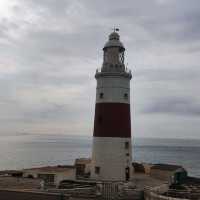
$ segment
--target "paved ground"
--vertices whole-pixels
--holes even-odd
[[[21,191],[26,192],[26,194],[26,195],[30,195],[27,192],[33,192],[33,194],[35,193],[42,192],[46,192],[40,190],[40,184],[41,180],[35,179],[25,178],[5,177],[1,177],[0,175],[0,191],[9,190]],[[130,183],[131,184],[126,184],[137,190],[135,191],[140,191],[144,189],[146,187],[153,187],[158,186],[164,183],[165,182],[151,177],[149,175],[141,174],[135,174]],[[91,200],[95,198],[79,198],[71,197],[70,200],[81,200],[86,199]]]
[[[145,188],[146,187],[155,187],[163,184],[166,183],[165,181],[153,178],[146,174],[139,173],[135,173],[134,176],[131,181],[136,187],[136,188],[141,189]]]
[[[6,177],[0,177],[0,189],[39,189],[40,187],[40,180],[36,179],[24,178]],[[140,174],[138,173],[136,174],[135,174],[131,181],[133,186],[139,189],[143,189],[145,187],[153,187],[158,186],[166,182],[153,178],[148,175],[144,174]]]

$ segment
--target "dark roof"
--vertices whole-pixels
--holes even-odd
[[[33,168],[28,169],[24,169],[24,171],[29,170],[27,171],[31,170],[43,172],[63,172],[69,169],[75,169],[75,166],[69,165],[58,165],[56,166],[48,166]]]
[[[156,169],[168,171],[175,171],[179,169],[183,169],[183,167],[178,165],[164,164],[156,164],[152,166],[151,169]]]
[[[20,174],[23,172],[20,170],[2,170],[4,171],[0,171],[0,175],[11,174],[9,175],[16,174]]]
[[[87,164],[91,163],[91,159],[89,158],[78,158],[75,160],[75,164]]]

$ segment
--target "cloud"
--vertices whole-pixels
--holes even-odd
[[[181,116],[186,117],[190,116],[195,117],[200,117],[200,106],[199,102],[194,101],[189,98],[188,99],[184,97],[180,98],[174,97],[169,98],[169,96],[167,99],[163,99],[161,98],[156,100],[146,107],[142,112],[146,114],[169,114]]]
[[[136,78],[143,78],[143,80],[156,81],[160,82],[163,81],[167,81],[171,82],[173,81],[178,82],[193,81],[197,79],[199,82],[200,80],[200,69],[197,67],[199,66],[195,66],[190,69],[191,68],[187,68],[181,67],[173,69],[171,68],[160,69],[154,68],[150,68],[137,69],[135,73]]]
[[[54,133],[58,131],[63,133],[92,134],[95,98],[95,83],[94,74],[96,69],[102,66],[102,48],[114,26],[119,27],[121,38],[126,48],[126,61],[133,72],[132,89],[132,102],[134,109],[132,113],[133,124],[137,127],[138,133],[144,132],[144,137],[147,133],[144,127],[138,127],[144,119],[149,126],[149,130],[154,132],[154,123],[146,118],[147,114],[158,113],[173,114],[173,116],[188,116],[196,118],[199,114],[198,109],[199,96],[197,97],[200,73],[199,68],[200,33],[199,18],[200,3],[196,0],[192,3],[187,0],[169,0],[135,1],[129,0],[125,3],[120,1],[68,0],[20,0],[16,0],[11,3],[5,3],[8,1],[2,1],[0,10],[4,10],[0,15],[0,100],[1,115],[0,120],[1,127],[0,134],[7,132],[15,133],[20,131]],[[174,129],[178,129],[178,121],[174,119]],[[164,120],[171,120],[165,116],[160,124],[164,124]],[[186,131],[183,135],[188,136]],[[189,120],[188,126],[192,124]],[[195,130],[199,129],[195,125]]]

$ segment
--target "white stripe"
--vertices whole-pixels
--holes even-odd
[[[130,175],[132,171],[132,165],[131,167],[132,159],[132,158],[131,138],[123,138],[101,137],[94,137],[93,140],[92,164],[91,167],[91,177],[95,179],[104,180],[119,180],[124,181],[125,179],[125,170],[127,166],[130,167]],[[99,175],[95,173],[95,167],[100,167],[100,171]],[[129,147],[127,150],[125,147],[125,142],[129,142]]]
[[[115,102],[116,103],[125,103],[130,104],[130,79],[125,77],[99,77],[97,80],[96,100],[96,103]]]

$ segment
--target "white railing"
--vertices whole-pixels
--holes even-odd
[[[162,195],[163,193],[167,192],[169,188],[168,184],[164,184],[162,185],[157,187],[151,188],[146,188],[144,192],[144,199],[147,200],[187,200],[189,199],[185,199],[170,197]]]

